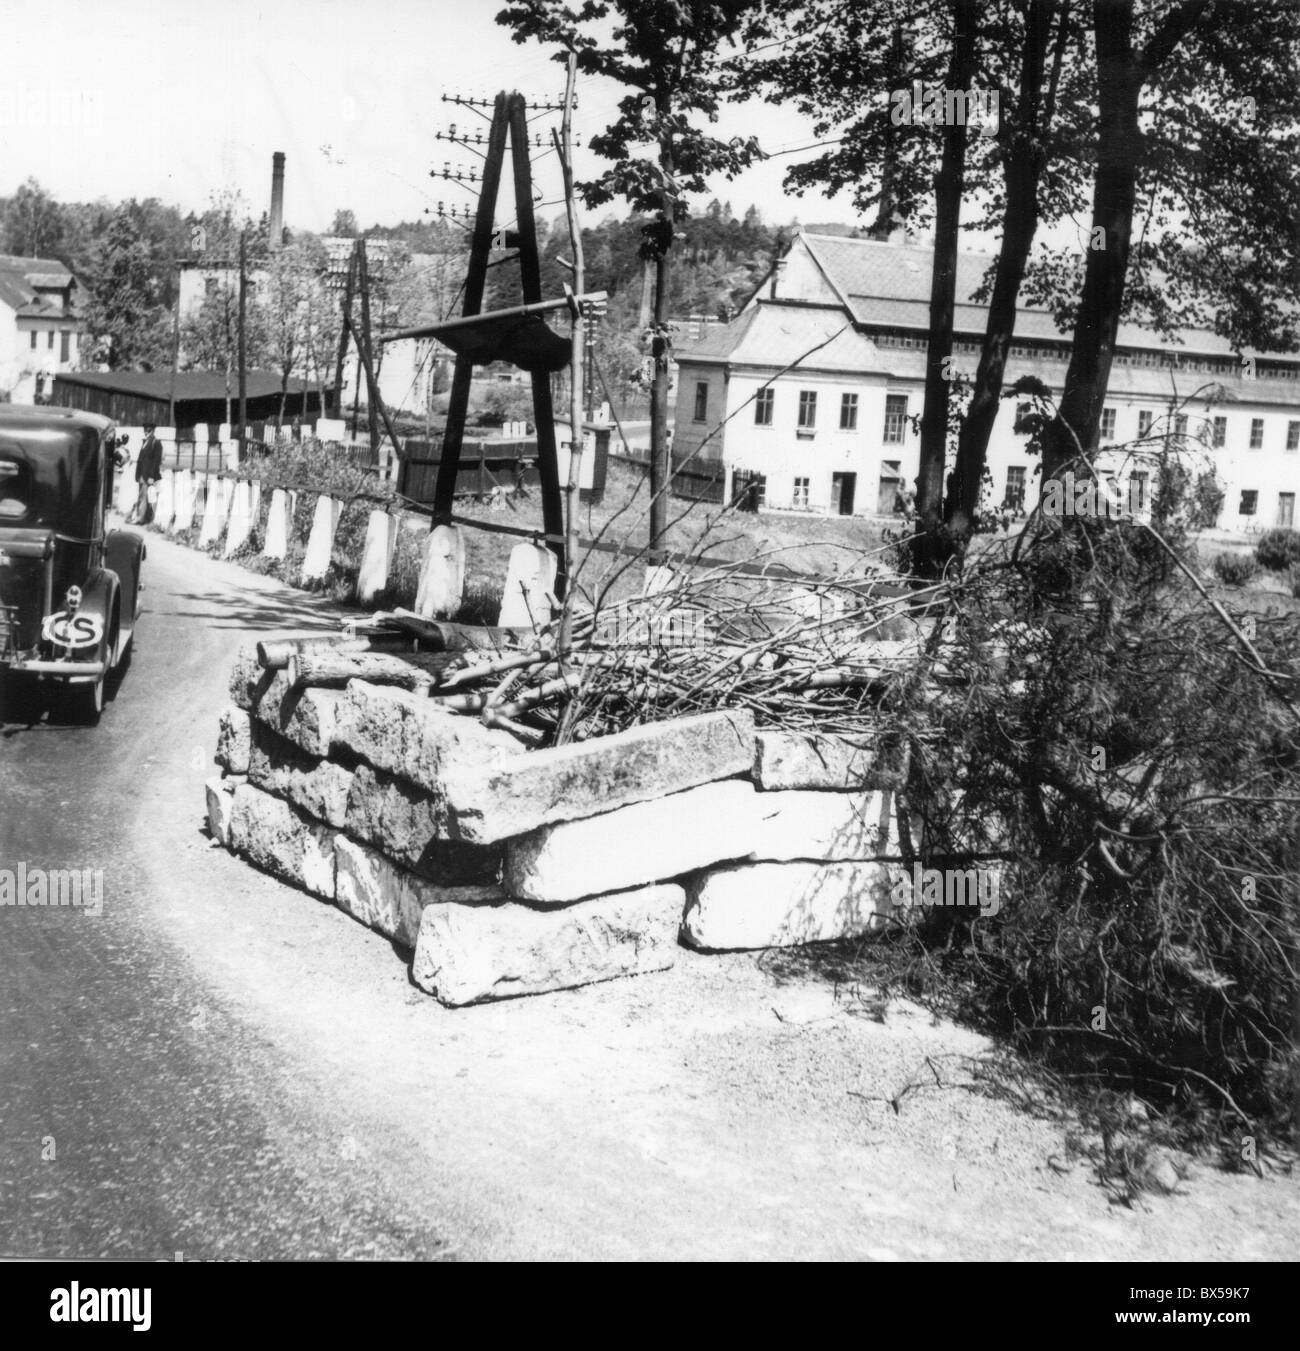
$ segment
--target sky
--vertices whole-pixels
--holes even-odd
[[[487,124],[468,109],[442,102],[443,94],[490,98],[501,89],[519,89],[531,102],[560,101],[564,70],[537,44],[518,45],[493,20],[503,0],[127,0],[18,0],[5,7],[9,73],[0,80],[0,196],[32,176],[60,201],[157,197],[186,211],[203,209],[218,190],[238,189],[255,215],[268,208],[272,152],[286,153],[285,224],[324,232],[339,207],[353,210],[361,227],[417,219],[437,202],[474,204],[469,190],[427,176],[434,166],[479,163],[470,152],[434,138],[452,126],[486,131]],[[740,215],[753,202],[770,223],[858,221],[848,197],[786,196],[781,184],[786,168],[812,151],[755,165],[735,181],[717,180],[716,193]],[[815,141],[808,123],[791,110],[754,103],[726,111],[717,127],[723,137],[755,134],[767,150],[785,151]],[[609,82],[579,83],[577,177],[596,177],[603,163],[583,149],[591,133],[607,126],[623,90]],[[547,200],[560,197],[558,167],[552,154],[539,161],[535,173]],[[557,115],[532,123],[546,132]]]

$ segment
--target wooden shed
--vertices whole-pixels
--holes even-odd
[[[118,371],[61,373],[53,381],[52,404],[109,416],[122,425],[169,425],[173,375],[169,372]],[[189,371],[175,374],[175,424],[179,429],[221,424],[227,420],[227,389],[225,372]],[[248,423],[273,421],[280,413],[282,380],[278,372],[259,370],[246,372]],[[323,414],[319,388],[298,379],[290,379],[285,404],[285,419],[299,416],[309,421]],[[238,383],[235,377],[231,383],[231,420],[238,422]],[[327,408],[330,388],[326,385],[325,396]]]

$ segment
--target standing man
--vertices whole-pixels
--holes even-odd
[[[145,436],[137,463],[135,476],[138,487],[138,499],[127,521],[147,525],[153,516],[153,504],[150,500],[150,491],[161,481],[162,459],[162,444],[155,435],[154,424],[145,423],[144,428]]]

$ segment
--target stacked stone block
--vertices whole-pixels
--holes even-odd
[[[231,681],[232,706],[222,715],[218,755],[224,774],[208,783],[208,819],[213,838],[263,868],[330,902],[411,953],[414,982],[449,1006],[546,991],[670,967],[682,944],[703,951],[786,946],[870,932],[880,924],[899,873],[891,798],[907,767],[872,747],[829,737],[756,731],[748,712],[724,711],[686,717],[551,749],[529,750],[508,733],[443,708],[425,695],[353,680],[345,690],[293,689],[286,674],[262,671],[251,652],[240,657]]]

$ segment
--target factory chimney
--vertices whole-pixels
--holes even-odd
[[[269,247],[273,252],[281,246],[283,227],[283,201],[285,156],[283,152],[275,151],[273,157],[270,210],[269,217]]]

